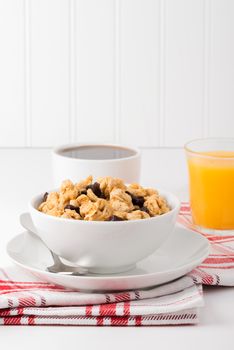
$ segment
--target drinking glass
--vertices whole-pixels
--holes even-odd
[[[187,158],[189,174],[189,181],[190,203],[193,222],[203,233],[220,234],[234,234],[234,139],[222,138],[208,138],[190,141],[185,145],[185,149]]]

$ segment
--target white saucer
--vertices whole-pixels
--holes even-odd
[[[147,258],[138,263],[135,269],[123,273],[108,275],[102,275],[90,274],[83,276],[73,276],[50,273],[45,270],[47,266],[52,265],[52,260],[50,252],[40,239],[36,235],[26,232],[19,234],[10,241],[7,246],[7,252],[11,259],[19,266],[35,275],[42,280],[69,288],[80,290],[98,291],[123,290],[146,288],[155,285],[157,285],[171,281],[184,275],[200,264],[209,255],[209,245],[208,240],[199,234],[177,225],[174,232],[161,248]]]

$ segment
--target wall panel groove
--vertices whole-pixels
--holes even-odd
[[[203,15],[204,23],[203,25],[204,29],[204,56],[203,87],[203,129],[202,136],[207,138],[210,134],[210,111],[209,107],[210,103],[210,64],[211,56],[210,47],[211,41],[210,43],[211,36],[210,38],[211,30],[211,18],[210,13],[211,5],[210,0],[204,0],[204,17]]]
[[[160,34],[159,47],[159,65],[158,69],[159,69],[160,84],[159,99],[160,97],[159,104],[159,125],[160,129],[159,136],[159,146],[162,147],[165,145],[165,122],[164,124],[165,118],[165,42],[166,38],[165,33],[165,4],[166,0],[160,0],[160,9],[158,19],[159,17],[159,30]]]
[[[69,142],[75,142],[77,138],[76,134],[77,128],[78,117],[77,112],[77,105],[78,103],[77,99],[78,95],[77,90],[77,65],[78,61],[77,42],[77,12],[78,4],[76,0],[69,0],[69,6],[70,4],[69,13],[69,39],[68,37],[69,43]]]
[[[32,131],[31,116],[32,118],[31,111],[31,0],[24,0],[24,110],[25,118],[24,122],[25,126],[25,147],[32,147]]]
[[[121,4],[121,0],[113,0],[115,1],[114,12],[114,53],[113,57],[114,63],[114,79],[113,83],[114,87],[114,125],[113,123],[114,131],[114,139],[115,143],[119,143],[120,141],[120,135],[121,113],[121,102],[120,95],[121,97],[120,88],[120,72],[121,68],[120,63],[120,49],[121,45],[120,38],[120,24]]]

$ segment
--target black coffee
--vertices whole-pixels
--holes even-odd
[[[137,153],[134,151],[129,149],[111,146],[100,146],[97,145],[93,146],[79,146],[81,147],[67,149],[60,151],[60,154],[67,157],[80,159],[97,160],[119,159],[133,156]]]

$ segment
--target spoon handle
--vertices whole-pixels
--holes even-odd
[[[47,267],[47,271],[54,273],[62,273],[78,275],[82,275],[87,274],[88,270],[79,266],[70,266],[63,263],[58,255],[51,251],[49,247],[43,242],[44,244],[51,254],[54,264],[51,266]],[[21,226],[27,230],[27,231],[32,233],[37,234],[37,231],[33,224],[31,217],[29,213],[24,213],[20,215],[20,222]]]

